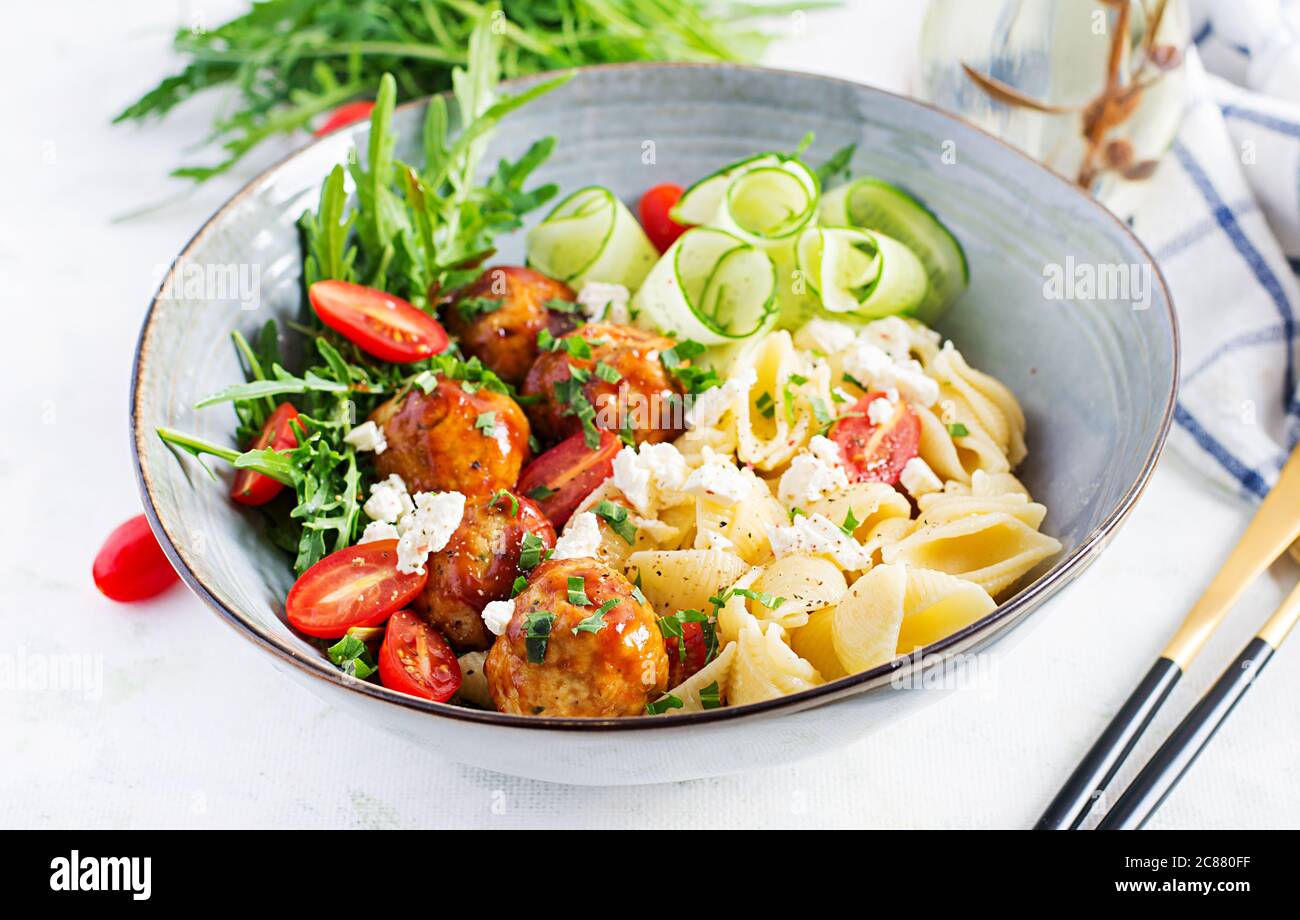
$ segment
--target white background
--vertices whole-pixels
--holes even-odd
[[[159,273],[212,210],[289,143],[195,193],[163,177],[201,139],[218,99],[202,99],[150,128],[110,127],[108,118],[177,65],[168,40],[178,24],[218,24],[237,3],[83,2],[14,5],[0,34],[0,80],[6,103],[0,135],[0,345],[12,418],[0,430],[0,487],[8,506],[0,536],[1,658],[73,653],[103,656],[103,695],[0,686],[0,825],[21,827],[456,826],[742,827],[799,826],[959,827],[1028,826],[1139,677],[1247,524],[1249,507],[1207,485],[1177,457],[1167,455],[1135,514],[1109,550],[1081,581],[1039,614],[1025,638],[1000,657],[996,686],[963,691],[857,745],[792,767],[677,785],[614,789],[553,786],[468,768],[329,709],[278,672],[182,588],[141,606],[117,606],[98,595],[89,577],[92,557],[111,527],[140,511],[125,424],[130,363],[138,327]],[[1300,641],[1283,650],[1153,823],[1158,827],[1295,827],[1300,825]],[[840,12],[808,15],[805,32],[773,49],[769,62],[897,87],[914,40],[919,4],[859,2]],[[1165,709],[1145,753],[1213,679],[1296,579],[1295,567],[1282,563],[1244,599]],[[134,220],[113,222],[125,212],[179,196],[171,205]]]

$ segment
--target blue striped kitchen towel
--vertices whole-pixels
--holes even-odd
[[[1189,102],[1177,139],[1152,180],[1150,192],[1134,216],[1133,227],[1154,254],[1170,286],[1178,310],[1183,346],[1183,375],[1171,444],[1218,480],[1249,497],[1265,495],[1300,435],[1300,394],[1297,390],[1300,247],[1300,0],[1191,0],[1194,46],[1187,52]]]

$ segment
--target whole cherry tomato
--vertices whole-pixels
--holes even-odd
[[[177,581],[177,576],[149,526],[146,517],[142,514],[123,523],[111,533],[96,556],[93,564],[92,573],[96,586],[106,597],[121,602],[137,601],[157,595]]]

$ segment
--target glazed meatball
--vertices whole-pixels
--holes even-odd
[[[426,394],[419,386],[378,406],[370,418],[383,429],[388,447],[374,458],[379,478],[399,474],[412,494],[421,491],[458,491],[468,495],[486,495],[502,488],[513,488],[529,455],[530,424],[517,403],[508,396],[478,387],[472,393],[456,381],[439,376],[435,389]]]
[[[556,716],[611,717],[643,714],[647,703],[659,697],[666,689],[669,674],[664,642],[652,610],[634,597],[632,585],[621,575],[591,557],[547,561],[534,570],[524,591],[516,598],[514,614],[505,632],[495,640],[485,665],[491,697],[499,712]],[[553,613],[543,661],[535,663],[529,659],[526,635],[529,614]],[[603,626],[574,629],[596,613],[602,604],[610,600],[618,602],[603,615]],[[581,578],[589,605],[571,603],[569,579]]]
[[[538,354],[537,335],[544,329],[558,337],[573,329],[576,321],[572,313],[548,308],[547,301],[573,303],[576,295],[570,287],[532,270],[514,265],[487,269],[478,279],[456,292],[441,311],[444,325],[459,341],[462,351],[477,358],[502,379],[516,386],[521,385]]]
[[[611,323],[591,323],[561,338],[561,343],[579,336],[589,344],[591,357],[577,356],[565,345],[541,353],[530,369],[521,392],[534,400],[527,409],[535,431],[545,439],[560,440],[581,430],[582,423],[570,400],[564,399],[573,367],[589,377],[582,385],[582,394],[596,411],[596,425],[616,430],[629,423],[636,443],[669,441],[681,433],[680,386],[663,366],[658,356],[675,343],[670,339],[633,327]],[[595,372],[598,361],[613,370],[618,376],[612,381]]]
[[[458,653],[489,649],[493,639],[479,615],[489,601],[509,599],[515,578],[520,575],[519,562],[522,540],[531,532],[547,551],[557,542],[554,528],[529,498],[511,494],[476,499],[467,502],[461,523],[444,549],[431,555],[427,564],[429,576],[425,590],[412,605],[429,623],[441,630]]]

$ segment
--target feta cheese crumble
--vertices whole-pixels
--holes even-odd
[[[370,498],[363,504],[363,512],[373,521],[395,524],[415,508],[408,493],[406,484],[398,474],[391,474],[384,480],[373,484],[370,489]]]
[[[744,398],[757,382],[757,371],[752,367],[747,367],[739,375],[728,380],[720,386],[709,389],[691,398],[686,411],[685,420],[689,428],[710,428],[716,426],[726,412],[732,409],[739,399]]]
[[[896,361],[885,351],[863,338],[858,340],[844,358],[844,368],[857,379],[880,386],[894,386],[911,401],[926,408],[932,405],[939,399],[939,383],[929,376],[915,359],[907,358]]]
[[[600,282],[587,282],[577,295],[577,301],[589,322],[605,321],[627,325],[630,321],[628,305],[631,296],[628,288],[622,285]]]
[[[722,505],[733,506],[743,501],[751,495],[751,484],[729,456],[715,452],[706,447],[704,451],[705,462],[690,474],[684,486],[684,491],[697,497],[706,499]]]
[[[601,540],[598,521],[594,513],[586,511],[572,517],[558,539],[550,559],[570,559],[596,556]]]
[[[368,420],[362,424],[351,429],[344,437],[344,441],[361,451],[372,451],[376,454],[382,454],[388,447],[384,431],[372,420]]]
[[[767,525],[765,529],[773,551],[778,559],[793,555],[821,555],[831,557],[842,569],[853,571],[869,568],[872,563],[872,552],[843,532],[841,528],[822,514],[797,515],[790,526],[777,526]]]
[[[481,616],[488,630],[494,635],[499,636],[504,634],[515,612],[515,602],[512,598],[507,600],[495,600],[488,603],[481,612]]]
[[[878,397],[870,402],[867,408],[867,417],[872,424],[878,426],[886,424],[894,417],[895,407],[887,397]]]
[[[801,345],[807,345],[827,355],[833,355],[851,348],[856,340],[856,334],[853,327],[838,321],[815,318],[804,324],[797,335]]]
[[[386,540],[398,540],[400,536],[395,524],[383,521],[371,521],[365,528],[357,544],[362,544]]]
[[[690,472],[688,464],[678,449],[671,443],[643,443],[640,448],[624,447],[613,459],[613,483],[643,516],[653,516],[660,507],[681,503],[685,499],[682,493]]]
[[[781,476],[777,491],[778,499],[788,508],[817,501],[829,493],[847,488],[850,484],[846,473],[840,464],[838,445],[820,434],[811,439],[808,450],[794,457],[785,473]]]
[[[421,493],[414,495],[414,511],[403,516],[397,525],[399,535],[397,571],[409,574],[422,574],[428,555],[444,548],[461,522],[464,513],[465,497],[461,492]]]
[[[904,466],[900,476],[900,482],[909,494],[916,498],[926,494],[943,491],[943,483],[928,464],[921,457],[913,457]]]

